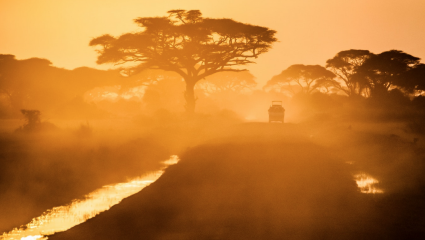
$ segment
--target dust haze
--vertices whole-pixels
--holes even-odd
[[[278,72],[262,86],[257,84],[257,78],[246,69],[234,67],[253,63],[259,55],[272,51],[275,31],[264,27],[240,23],[230,19],[204,19],[200,11],[171,10],[166,17],[134,19],[144,29],[141,34],[131,33],[116,37],[105,34],[87,42],[97,50],[99,64],[116,63],[118,67],[104,70],[82,67],[71,70],[56,67],[46,58],[17,59],[13,54],[0,54],[0,234],[26,224],[49,209],[67,204],[105,185],[118,183],[161,169],[161,162],[176,154],[182,161],[167,169],[162,177],[148,187],[105,212],[67,231],[53,235],[49,239],[224,239],[422,239],[425,235],[425,110],[425,66],[419,58],[399,50],[390,50],[379,53],[356,49],[342,50],[320,65],[307,65],[296,63]],[[171,25],[160,36],[170,36],[154,55],[142,48],[162,41],[150,41],[164,23]],[[279,101],[284,109],[282,122],[270,121],[272,101]],[[360,190],[356,177],[360,174],[367,174],[379,182]],[[216,35],[207,39],[210,30]],[[221,51],[211,50],[212,45]]]

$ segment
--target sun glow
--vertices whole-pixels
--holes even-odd
[[[32,236],[22,237],[21,240],[32,240],[43,239],[47,239],[42,237],[44,236],[38,235],[34,235],[36,236]]]
[[[64,206],[56,207],[47,211],[40,216],[35,218],[25,226],[22,226],[0,236],[0,240],[47,240],[46,235],[50,235],[56,232],[64,231],[89,219],[121,202],[121,200],[134,194],[142,190],[142,189],[158,179],[164,172],[166,167],[170,165],[176,164],[179,160],[178,156],[174,155],[162,163],[166,166],[163,169],[141,177],[137,178],[125,183],[120,183],[113,185],[107,185],[85,196],[85,199],[74,200],[71,204]]]
[[[379,181],[369,175],[365,174],[366,173],[363,173],[355,175],[355,178],[357,185],[362,193],[371,194],[383,193],[383,190],[376,188],[375,185],[379,183]]]

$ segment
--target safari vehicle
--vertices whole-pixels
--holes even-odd
[[[279,122],[284,123],[284,116],[285,110],[282,105],[282,101],[272,101],[272,103],[269,109],[268,108],[269,118],[269,123],[274,122]]]

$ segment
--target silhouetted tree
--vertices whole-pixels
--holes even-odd
[[[250,63],[261,54],[266,52],[271,48],[271,44],[277,40],[274,36],[276,32],[265,27],[256,26],[237,22],[231,19],[217,19],[203,18],[200,10],[171,10],[168,17],[144,17],[133,20],[144,30],[136,33],[128,33],[116,38],[109,35],[100,36],[90,41],[90,46],[100,46],[97,64],[110,63],[121,64],[129,62],[141,64],[129,72],[147,68],[156,68],[176,72],[183,77],[186,83],[185,100],[187,113],[194,113],[196,99],[194,93],[194,87],[198,81],[217,72],[230,71],[244,71],[232,67]]]
[[[331,72],[323,67],[319,65],[308,65],[296,64],[289,67],[280,74],[275,76],[270,80],[266,83],[265,89],[270,88],[274,88],[280,91],[288,90],[293,92],[294,86],[298,86],[301,90],[301,92],[309,94],[323,87],[323,88],[327,89],[331,86],[338,84],[334,79],[335,75]]]
[[[20,60],[16,60],[14,55],[0,55],[0,91],[7,96],[11,105],[16,109],[20,109],[26,106],[30,101],[32,103],[38,100],[34,96],[43,96],[43,90],[48,88],[49,83],[42,81],[46,74],[50,69],[51,62],[45,59],[35,58]],[[55,75],[55,71],[51,71],[49,76]]]
[[[353,81],[352,77],[356,72],[359,67],[369,58],[373,55],[367,50],[362,50],[352,49],[339,52],[336,56],[331,59],[327,60],[326,64],[326,68],[330,69],[338,78],[342,84],[336,84],[335,87],[342,91],[349,96],[357,95],[361,95],[366,86],[361,84],[360,82]]]
[[[6,94],[10,99],[12,93],[11,92],[11,84],[8,80],[10,74],[10,70],[13,66],[14,61],[16,61],[15,57],[14,55],[4,54],[0,54],[0,90],[2,94]]]
[[[28,110],[22,109],[21,112],[24,116],[26,120],[26,122],[23,127],[22,129],[26,131],[31,131],[35,130],[39,127],[41,122],[40,117],[40,111],[36,110]]]
[[[48,112],[58,108],[62,104],[68,103],[83,95],[84,93],[97,87],[116,86],[122,86],[123,91],[131,87],[139,86],[152,81],[152,73],[143,72],[129,77],[125,77],[120,74],[120,70],[99,70],[86,67],[81,67],[71,70],[54,67],[50,61],[46,59],[34,58],[21,60],[17,60],[14,55],[6,55],[0,54],[0,96],[1,106],[7,106],[14,114],[18,114],[20,109],[38,109],[44,112]],[[159,79],[164,78],[164,71],[155,75]],[[176,74],[173,74],[178,78],[182,78]],[[167,73],[167,76],[171,74]]]
[[[425,90],[425,64],[421,64],[423,63],[413,66],[405,75],[405,78],[410,80],[410,84],[414,86],[412,90],[412,91],[420,93],[423,93]]]
[[[361,85],[366,85],[370,90],[371,97],[379,94],[386,93],[393,88],[399,88],[409,92],[414,91],[418,86],[423,86],[423,82],[421,85],[421,74],[423,74],[422,67],[419,62],[420,58],[415,57],[411,55],[398,50],[392,50],[384,52],[377,55],[373,55],[364,62],[353,76],[353,80],[357,82]],[[424,79],[422,75],[422,81]]]

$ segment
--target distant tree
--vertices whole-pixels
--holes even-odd
[[[28,131],[36,130],[40,125],[41,122],[40,117],[41,114],[40,111],[36,110],[28,110],[22,109],[21,112],[24,116],[26,120],[26,122],[24,125],[22,129]]]
[[[357,95],[361,95],[363,90],[368,86],[364,85],[361,85],[360,82],[353,81],[352,77],[356,72],[359,67],[369,58],[374,55],[367,50],[362,50],[352,49],[339,52],[336,56],[331,59],[327,60],[326,67],[336,75],[342,84],[335,85],[335,87],[342,91],[349,96]]]
[[[209,76],[198,85],[198,88],[202,89],[206,94],[230,92],[235,93],[243,93],[241,92],[252,90],[256,85],[255,77],[248,71],[242,72],[222,72]]]
[[[319,65],[307,65],[297,64],[289,67],[280,74],[275,76],[270,80],[266,83],[265,89],[270,88],[278,89],[280,91],[293,91],[296,85],[302,92],[308,94],[317,91],[321,88],[328,89],[338,83],[334,80],[335,74],[327,70],[323,67]]]
[[[17,116],[20,109],[38,109],[44,112],[48,112],[74,99],[95,88],[110,86],[120,86],[124,91],[129,88],[150,83],[155,75],[155,80],[163,79],[169,76],[171,72],[166,73],[162,69],[161,73],[143,72],[127,77],[123,77],[119,70],[99,70],[86,67],[81,67],[71,70],[54,67],[50,61],[46,59],[34,58],[21,60],[17,60],[14,55],[10,55],[0,54],[0,107],[7,107],[10,115],[11,110]],[[178,75],[174,74],[174,77],[182,78]]]
[[[415,57],[411,55],[398,50],[391,50],[375,55],[373,55],[369,58],[358,68],[356,73],[353,76],[353,80],[361,85],[366,85],[370,90],[371,96],[375,96],[380,94],[385,93],[394,88],[398,88],[412,93],[419,86],[423,86],[423,68],[419,62],[420,58]],[[422,83],[421,80],[421,75],[422,77]]]
[[[47,87],[47,82],[43,84],[40,78],[38,78],[41,72],[47,72],[52,62],[45,59],[34,58],[23,60],[16,60],[14,55],[0,55],[0,92],[8,97],[9,102],[14,108],[19,109],[25,107],[26,102],[34,101],[33,97],[36,95],[41,95],[40,86]]]
[[[187,113],[194,113],[196,99],[194,93],[194,88],[197,82],[206,77],[218,72],[229,71],[243,71],[243,69],[235,69],[234,66],[243,65],[250,63],[261,54],[266,52],[271,48],[271,44],[277,40],[274,36],[276,32],[265,27],[256,26],[237,22],[231,19],[217,19],[203,18],[200,10],[171,10],[168,17],[148,17],[138,18],[134,20],[144,30],[136,33],[128,33],[116,38],[109,35],[103,35],[90,41],[90,46],[100,46],[97,64],[111,63],[120,64],[129,63],[141,63],[133,70],[149,68],[155,68],[177,72],[185,81],[186,85],[185,96]]]
[[[5,96],[4,101],[15,110],[26,108],[36,108],[44,111],[47,108],[52,108],[71,99],[80,94],[101,84],[119,84],[118,80],[123,78],[117,70],[113,71],[106,71],[87,68],[78,68],[71,71],[69,70],[54,67],[50,61],[46,59],[34,58],[21,60],[17,60],[14,55],[0,55],[0,95]]]
[[[411,80],[409,81],[411,85],[409,89],[411,89],[414,93],[418,93],[420,94],[424,92],[425,90],[425,64],[420,63],[414,66],[405,74],[405,78]]]
[[[11,73],[11,68],[13,68],[15,64],[13,64],[16,60],[14,55],[4,54],[0,54],[0,94],[4,96],[7,100],[8,98],[8,105],[12,103],[13,86],[13,82],[9,81]]]

